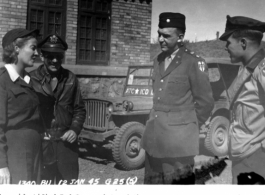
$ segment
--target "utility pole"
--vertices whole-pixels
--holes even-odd
[[[219,31],[217,31],[216,34],[216,40],[220,39],[219,38]]]

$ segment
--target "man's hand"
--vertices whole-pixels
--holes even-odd
[[[64,135],[60,138],[64,141],[68,141],[69,143],[73,143],[76,139],[77,138],[77,134],[72,130],[68,130],[68,131],[64,133]]]
[[[4,167],[6,168],[0,168],[0,184],[10,184],[10,173],[8,167]]]
[[[51,139],[51,135],[46,132],[43,134],[43,140],[50,140]]]

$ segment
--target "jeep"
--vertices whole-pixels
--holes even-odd
[[[112,150],[112,154],[115,161],[122,169],[127,170],[141,169],[144,166],[145,152],[140,146],[140,142],[145,129],[146,122],[153,104],[152,98],[153,94],[152,85],[152,80],[153,66],[129,66],[123,93],[122,97],[108,98],[90,98],[84,99],[86,107],[87,113],[84,127],[79,136],[79,142],[84,143],[89,142],[96,146],[108,148]],[[226,156],[228,151],[228,135],[230,112],[229,114],[230,98],[227,91],[232,82],[237,75],[238,70],[238,66],[230,64],[227,60],[207,60],[209,77],[215,102],[215,105],[210,117],[200,129],[200,137],[204,144],[205,148],[215,156]]]

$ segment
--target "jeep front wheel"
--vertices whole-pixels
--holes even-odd
[[[212,153],[217,156],[226,156],[228,153],[228,136],[229,126],[230,124],[228,119],[222,116],[216,116],[211,120],[210,125],[209,132],[208,130],[207,135],[205,139],[205,145],[206,149]]]
[[[117,132],[114,140],[114,144],[112,150],[113,157],[116,163],[124,169],[127,170],[133,170],[142,168],[144,166],[145,156],[145,152],[140,146],[140,142],[144,132],[145,127],[141,123],[135,122],[129,122],[125,124],[121,126],[121,127]]]

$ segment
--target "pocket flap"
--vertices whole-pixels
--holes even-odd
[[[195,110],[191,110],[189,111],[172,112],[169,112],[168,115],[168,125],[180,125],[187,124],[195,122],[197,123],[197,118]]]
[[[186,76],[172,76],[174,77],[170,77],[168,82],[175,83],[187,83],[188,81],[188,77]]]
[[[25,90],[22,88],[10,88],[10,91],[16,96],[20,95],[21,94],[27,94]]]

